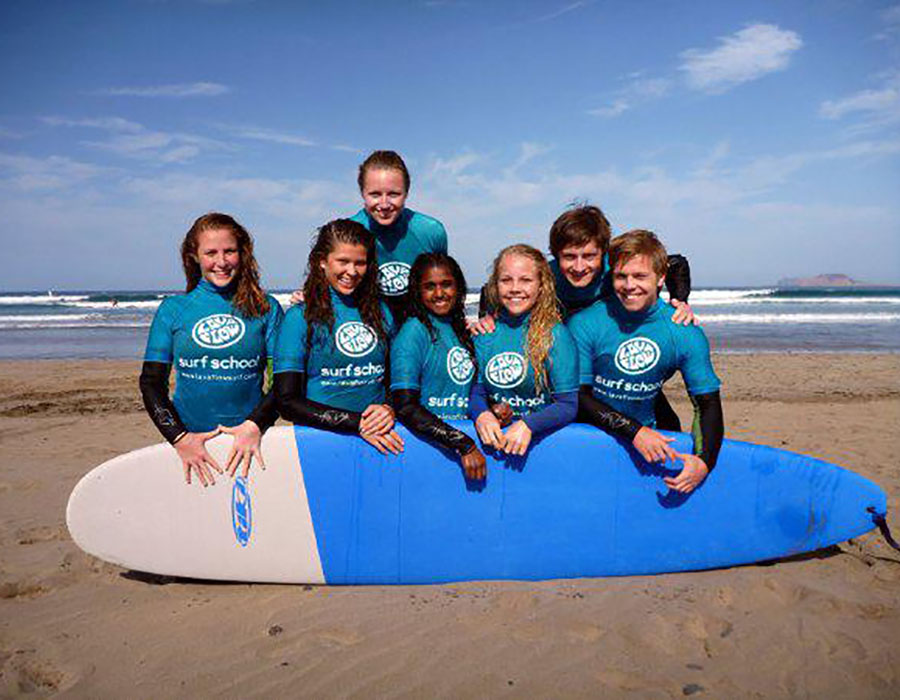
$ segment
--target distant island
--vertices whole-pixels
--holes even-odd
[[[859,281],[841,273],[830,273],[828,274],[821,274],[810,277],[784,278],[780,279],[776,285],[780,288],[813,287],[870,287],[881,286],[866,282]]]

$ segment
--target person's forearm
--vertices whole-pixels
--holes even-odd
[[[449,425],[421,405],[419,391],[406,389],[399,389],[392,392],[394,404],[398,419],[408,428],[417,434],[461,455],[468,453],[475,446],[475,442],[467,435],[461,431]]]
[[[578,421],[590,423],[610,434],[625,440],[629,443],[633,442],[634,438],[642,426],[639,422],[617,411],[593,395],[593,391],[591,385],[582,385],[579,390],[578,397]]]
[[[668,269],[666,275],[665,282],[666,288],[669,293],[671,298],[681,301],[687,301],[691,291],[691,284],[690,267],[687,259],[683,256],[676,254],[668,255]]]
[[[274,392],[279,413],[287,420],[300,425],[305,425],[335,432],[351,434],[358,433],[361,417],[360,413],[332,407],[305,398],[305,372],[282,372],[274,375]]]
[[[257,405],[246,418],[252,421],[258,426],[261,433],[265,433],[276,421],[278,417],[278,412],[277,403],[274,390],[270,390],[267,394],[265,394]]]
[[[578,413],[578,391],[553,394],[553,402],[540,410],[523,418],[525,423],[535,436],[551,432],[573,421]]]
[[[694,453],[699,456],[710,470],[715,467],[724,436],[724,418],[719,391],[706,394],[691,396],[691,400],[694,407],[694,418],[692,431],[694,439]]]
[[[139,385],[144,405],[147,412],[152,421],[163,437],[172,444],[187,431],[169,397],[169,389],[168,385],[171,365],[167,363],[144,361],[139,381]]]

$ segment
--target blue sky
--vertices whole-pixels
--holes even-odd
[[[657,231],[670,250],[690,257],[695,286],[771,284],[781,277],[839,271],[872,282],[900,284],[900,4],[888,2],[658,2],[558,1],[478,2],[457,0],[307,3],[270,0],[128,0],[90,1],[3,0],[0,4],[0,233],[4,262],[0,290],[177,288],[183,285],[176,248],[193,218],[211,209],[232,213],[254,233],[265,284],[275,289],[299,283],[315,226],[359,209],[355,170],[368,151],[384,147],[402,152],[413,175],[409,206],[442,219],[471,283],[481,281],[496,249],[523,240],[545,249],[549,225],[570,201],[582,198],[603,207],[617,232],[639,227]]]

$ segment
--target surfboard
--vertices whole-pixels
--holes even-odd
[[[383,456],[359,438],[299,427],[275,427],[264,436],[265,472],[254,468],[248,479],[218,477],[215,486],[185,485],[176,451],[166,443],[127,453],[95,468],[78,482],[68,501],[67,523],[75,543],[91,555],[133,570],[184,577],[240,581],[327,584],[411,584],[494,579],[541,579],[649,574],[724,567],[784,557],[829,546],[874,529],[874,516],[886,514],[886,495],[875,483],[843,468],[798,454],[726,439],[716,468],[696,492],[686,496],[668,490],[661,477],[679,471],[648,464],[632,449],[588,425],[571,425],[534,443],[525,458],[488,454],[488,478],[483,482],[467,482],[456,460],[398,426],[406,445],[401,456]],[[232,438],[223,435],[208,443],[211,453],[223,463]],[[679,451],[690,451],[690,436],[673,434]],[[471,434],[472,424],[456,424]]]

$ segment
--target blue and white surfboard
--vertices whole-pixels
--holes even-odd
[[[670,472],[643,462],[635,452],[590,426],[572,425],[536,443],[525,458],[489,458],[486,482],[467,483],[456,460],[400,428],[407,447],[401,456],[382,456],[361,439],[304,428],[274,427],[264,438],[265,471],[254,470],[248,480],[219,477],[214,487],[185,486],[178,457],[168,444],[131,452],[97,467],[79,482],[68,501],[67,521],[74,540],[84,551],[127,568],[168,575],[240,581],[349,584],[407,584],[489,579],[541,579],[657,573],[723,567],[781,557],[830,546],[874,528],[873,516],[886,514],[886,495],[876,484],[854,473],[822,461],[777,449],[725,440],[717,468],[696,492],[686,497],[668,490],[661,478]],[[232,438],[223,435],[211,443],[211,452],[223,461]],[[676,449],[690,450],[689,436],[678,435]]]

